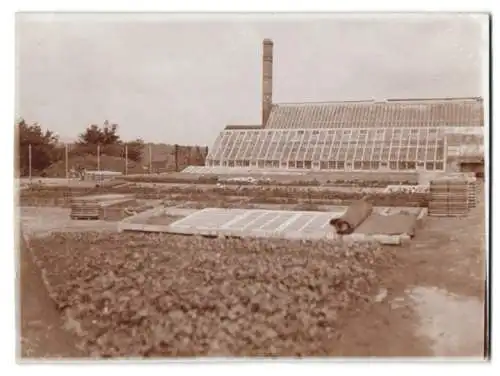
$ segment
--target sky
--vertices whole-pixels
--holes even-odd
[[[56,132],[63,141],[72,141],[90,124],[101,124],[106,120],[119,125],[119,132],[123,140],[141,138],[147,142],[210,145],[226,124],[261,124],[261,67],[262,39],[267,38],[274,40],[273,103],[404,98],[485,96],[487,86],[488,20],[486,15],[374,14],[210,14],[152,14],[17,13],[16,25],[16,115]]]

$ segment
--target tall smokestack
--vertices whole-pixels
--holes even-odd
[[[272,84],[273,62],[273,41],[269,39],[264,39],[263,44],[263,58],[262,81],[262,127],[265,127],[271,111],[272,105]]]

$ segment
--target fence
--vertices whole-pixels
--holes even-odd
[[[17,166],[20,176],[31,178],[35,176],[66,178],[79,178],[84,170],[121,172],[125,175],[136,174],[149,174],[173,171],[180,171],[190,165],[204,165],[206,155],[208,151],[207,147],[153,144],[139,145],[131,143],[116,145],[88,145],[66,144],[58,147],[36,144],[21,145],[19,148]]]

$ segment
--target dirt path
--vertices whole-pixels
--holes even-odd
[[[42,236],[53,231],[117,231],[117,222],[97,220],[74,220],[70,219],[70,209],[54,207],[19,207],[19,212],[20,220],[23,226],[26,236]]]
[[[483,356],[485,327],[484,316],[486,270],[485,225],[485,212],[484,199],[466,218],[428,218],[425,228],[421,230],[406,256],[408,265],[417,265],[411,281],[414,288],[406,292],[416,307],[419,317],[418,335],[431,339],[433,353],[438,356]]]
[[[466,218],[443,218],[427,217],[425,223],[409,246],[400,249],[397,257],[399,266],[385,275],[381,290],[382,301],[372,306],[369,311],[354,315],[345,330],[344,337],[346,355],[365,356],[440,356],[483,357],[484,350],[485,252],[485,209],[483,200]]]
[[[39,268],[35,265],[25,242],[21,241],[19,254],[19,269],[17,279],[19,295],[20,321],[19,325],[20,333],[20,355],[23,359],[30,358],[73,358],[85,356],[75,345],[77,339],[63,328],[64,324],[61,313],[56,307],[45,288]],[[28,239],[32,236],[42,236],[54,230],[78,231],[93,230],[111,230],[115,228],[116,224],[100,221],[70,221],[69,216],[69,210],[58,208],[30,208],[24,207],[19,209],[22,228]]]
[[[82,352],[75,347],[76,339],[63,328],[63,322],[60,314],[44,286],[40,272],[33,261],[26,244],[22,242],[19,255],[20,267],[20,274],[18,278],[20,297],[20,354],[23,359],[30,358],[74,358],[83,356]]]

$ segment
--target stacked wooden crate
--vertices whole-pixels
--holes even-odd
[[[475,206],[477,199],[477,184],[474,178],[462,173],[433,180],[430,183],[430,197],[428,214],[431,216],[445,216],[450,217],[463,216],[467,215],[470,209]]]
[[[465,179],[467,183],[468,187],[468,208],[470,209],[476,207],[477,203],[479,202],[480,188],[479,180],[475,176],[475,172],[463,172],[456,174],[452,175],[452,177],[460,179]]]
[[[107,194],[103,195],[85,196],[72,198],[71,203],[71,211],[70,215],[71,219],[98,219],[107,220],[120,219],[123,217],[122,213],[125,207],[131,205],[135,205],[136,200],[133,195]]]
[[[102,213],[102,209],[100,203],[95,199],[90,199],[80,197],[71,199],[71,211],[70,215],[71,219],[99,219]]]
[[[468,184],[469,193],[468,191],[469,206],[469,209],[476,207],[479,201],[480,195],[480,187],[479,182],[478,180],[474,178],[475,179],[469,179]]]

